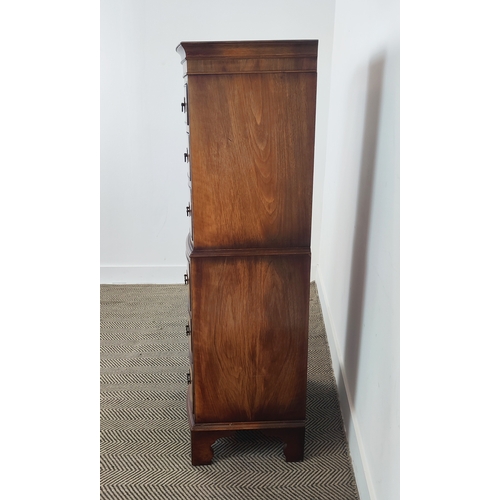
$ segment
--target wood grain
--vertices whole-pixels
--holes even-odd
[[[279,428],[262,430],[263,433],[269,436],[280,438],[285,443],[284,452],[286,461],[291,462],[302,461],[304,456],[305,427],[301,427],[297,428]]]
[[[183,60],[187,93],[185,106],[188,137],[191,221],[191,232],[186,241],[189,281],[190,349],[190,383],[187,402],[192,444],[192,464],[209,464],[213,455],[211,446],[215,440],[239,429],[257,429],[284,440],[286,461],[302,460],[303,455],[306,402],[310,253],[316,90],[317,40],[297,41],[225,42],[183,42],[177,49]]]
[[[219,247],[230,248],[310,246],[311,229],[315,112],[316,74],[291,74],[203,76],[190,76],[189,93],[190,109],[197,109],[190,118],[193,236],[195,248]]]
[[[185,61],[184,68],[184,75],[216,74],[253,73],[267,73],[272,72],[276,73],[287,72],[316,72],[316,68],[317,64],[316,57],[302,57],[298,58],[286,57],[280,58],[262,58],[228,59],[223,58],[211,59],[195,59],[189,61],[189,65]]]
[[[258,58],[317,57],[318,45],[318,40],[298,40],[288,41],[284,40],[274,41],[250,41],[240,42],[236,41],[224,42],[181,42],[176,49],[182,60],[203,59],[226,58],[224,59],[236,58],[240,59],[251,58]]]
[[[192,344],[193,348],[195,417],[196,423],[280,420],[305,420],[307,368],[307,347],[310,257],[306,255],[288,255],[283,256],[191,258],[191,284],[193,293]]]
[[[235,431],[215,431],[203,432],[191,431],[191,461],[193,466],[202,465],[210,465],[213,457],[213,451],[211,447],[215,442],[218,439],[232,435]]]

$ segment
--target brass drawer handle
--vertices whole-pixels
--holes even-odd
[[[190,384],[191,384],[191,374],[189,373],[187,373],[187,383]]]
[[[188,323],[186,326],[186,334],[188,337],[191,333],[191,331]]]
[[[190,204],[188,204],[188,206],[186,208],[186,212],[187,216],[190,216],[192,211],[191,206],[190,208]]]
[[[189,278],[187,273],[185,273],[184,276],[184,283],[187,285],[189,281]]]

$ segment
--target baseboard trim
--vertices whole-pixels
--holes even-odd
[[[184,283],[184,274],[186,271],[186,265],[181,265],[177,266],[101,266],[100,271],[100,284],[177,284]]]
[[[339,392],[339,398],[341,410],[344,422],[349,422],[349,433],[347,436],[353,467],[359,492],[360,500],[377,500],[370,473],[360,430],[349,386],[345,376],[345,370],[343,357],[339,348],[339,343],[331,310],[325,291],[319,266],[314,273],[324,320],[332,360],[332,364]]]

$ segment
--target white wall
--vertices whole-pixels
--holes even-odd
[[[180,283],[185,269],[185,243],[189,223],[185,210],[189,197],[185,165],[183,159],[186,143],[184,120],[179,108],[183,97],[182,67],[175,49],[180,41],[275,39],[319,39],[315,197],[313,213],[313,270],[319,247],[319,222],[321,218],[322,182],[324,171],[331,68],[333,0],[257,0],[249,2],[190,0],[101,0],[101,282],[152,283]]]
[[[336,0],[326,166],[317,281],[331,349],[334,367],[341,396],[341,404],[361,499],[395,500],[399,498],[399,4],[397,0]]]

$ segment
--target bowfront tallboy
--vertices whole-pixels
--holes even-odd
[[[190,347],[190,371],[188,375],[188,415],[191,433],[192,465],[210,464],[213,456],[211,447],[215,440],[239,430],[259,430],[284,441],[286,461],[303,459],[306,410],[307,360],[310,273],[310,250],[316,94],[317,40],[296,41],[224,42],[182,42],[177,49],[183,63],[185,96],[180,108],[185,114],[188,143],[184,159],[187,164],[191,198],[186,211],[192,220],[186,246],[188,265],[185,281],[189,286],[189,322],[186,326]]]

